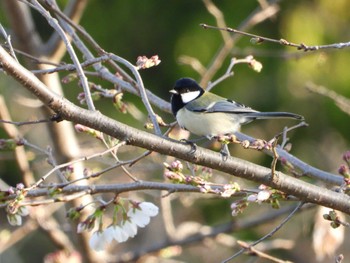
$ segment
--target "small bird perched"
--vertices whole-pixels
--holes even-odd
[[[190,78],[182,78],[177,80],[174,87],[170,92],[172,93],[171,100],[172,112],[181,127],[199,136],[204,136],[210,139],[220,135],[233,134],[239,130],[241,125],[248,123],[256,119],[290,118],[300,120],[305,119],[301,116],[293,113],[285,112],[259,112],[234,101],[222,97],[206,91],[194,80]]]

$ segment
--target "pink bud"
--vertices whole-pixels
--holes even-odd
[[[343,160],[348,163],[349,163],[350,159],[350,151],[348,151],[344,153],[343,156]]]

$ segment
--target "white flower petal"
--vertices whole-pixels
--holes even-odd
[[[80,222],[79,224],[78,222],[77,229],[77,233],[79,234],[86,230],[85,223],[84,222]]]
[[[137,233],[137,227],[135,223],[129,221],[125,221],[123,225],[122,226],[122,230],[125,231],[126,234],[130,237],[134,237]]]
[[[232,213],[231,213],[233,217],[237,216],[239,213],[240,212],[236,210],[232,210]]]
[[[144,214],[149,215],[147,216],[153,217],[157,215],[159,211],[159,208],[155,205],[153,203],[147,202],[143,202],[139,204],[139,206]]]
[[[26,206],[22,206],[18,208],[18,214],[21,216],[27,216],[29,214],[29,210]]]
[[[129,236],[120,226],[116,225],[112,225],[106,229],[106,231],[110,231],[111,235],[113,239],[120,243],[125,242],[129,237]]]
[[[150,217],[147,215],[143,213],[143,211],[136,209],[134,210],[129,210],[128,215],[131,221],[137,225],[138,226],[143,228],[144,227],[149,224],[150,220]]]
[[[22,225],[22,217],[20,215],[16,214],[7,214],[7,218],[10,225],[14,226],[18,226]]]
[[[268,200],[271,195],[271,192],[267,190],[263,190],[259,192],[257,196],[257,200],[259,201],[263,201]]]
[[[91,248],[97,251],[99,251],[104,250],[106,245],[111,242],[112,238],[104,231],[97,231],[93,233],[89,241],[89,244]]]
[[[105,243],[111,243],[114,238],[113,236],[113,232],[108,228],[107,228],[103,231],[103,235],[102,237]]]
[[[249,202],[256,202],[257,200],[257,194],[252,194],[248,196],[246,200]]]

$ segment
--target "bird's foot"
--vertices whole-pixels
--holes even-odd
[[[189,144],[191,146],[191,150],[190,153],[195,153],[197,149],[197,145],[193,141],[185,139],[180,139],[180,141],[186,144]]]
[[[228,148],[228,144],[222,144],[222,146],[220,152],[220,153],[222,157],[222,159],[224,162],[227,161],[228,157],[230,157],[231,156]]]

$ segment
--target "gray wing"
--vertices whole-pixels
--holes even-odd
[[[210,97],[216,101],[209,104],[204,103],[200,100],[195,103],[189,103],[184,106],[190,111],[197,112],[213,113],[218,112],[232,114],[232,119],[233,117],[237,121],[238,117],[240,123],[247,123],[255,119],[263,119],[286,118],[291,118],[300,120],[304,120],[303,116],[297,114],[286,112],[260,112],[255,110],[240,103],[230,100],[224,98],[219,96],[214,97]]]
[[[250,113],[254,113],[258,112],[242,104],[233,101],[231,100],[223,99],[218,101],[217,101],[208,105],[190,105],[188,104],[185,106],[188,110],[197,112],[216,113],[214,112],[233,113],[239,114]]]

